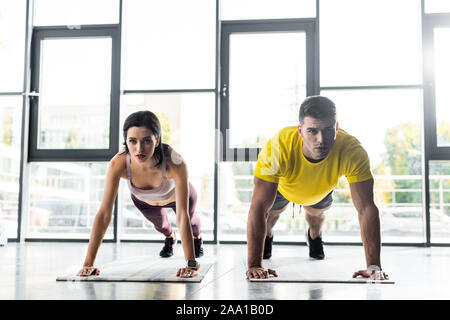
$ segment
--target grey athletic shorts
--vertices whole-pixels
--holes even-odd
[[[290,201],[288,200],[277,190],[276,198],[272,207],[271,210],[279,210],[285,207]],[[318,209],[322,209],[327,207],[331,205],[333,201],[332,195],[333,191],[333,189],[326,197],[316,204],[309,206]]]

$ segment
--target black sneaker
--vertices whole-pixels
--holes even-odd
[[[272,254],[272,250],[273,236],[271,237],[267,237],[266,235],[265,240],[264,247],[263,258],[264,259],[268,259],[270,258]]]
[[[194,238],[194,245],[195,257],[197,258],[203,256],[203,247],[202,238]]]
[[[314,259],[321,260],[325,257],[323,249],[323,242],[321,236],[321,235],[315,239],[311,239],[310,234],[308,228],[306,235],[306,241],[307,245],[309,248],[309,256]]]
[[[160,252],[160,256],[164,258],[171,257],[173,254],[173,249],[176,239],[168,237],[166,237],[163,248],[162,249]]]

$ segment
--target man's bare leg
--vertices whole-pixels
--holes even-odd
[[[309,226],[309,235],[310,236],[306,235],[306,239],[309,250],[309,257],[320,260],[325,259],[325,255],[323,249],[323,243],[321,239],[321,232],[323,223],[325,219],[325,212],[329,207],[321,209],[318,209],[310,207],[305,207],[305,218]]]
[[[270,210],[268,214],[267,221],[267,225],[266,236],[271,238],[273,235],[273,228],[278,220],[280,216],[281,213],[286,209],[288,205],[287,204],[284,208],[277,210]]]
[[[329,209],[331,206],[327,207],[323,209],[319,209],[307,206],[304,206],[305,212],[305,218],[309,226],[311,239],[314,239],[320,236],[322,230],[322,226],[325,219],[325,211]]]
[[[281,213],[286,209],[287,205],[283,208],[278,210],[270,210],[267,214],[266,233],[266,237],[264,243],[263,259],[268,259],[271,257],[272,253],[273,230],[273,229],[280,216]]]

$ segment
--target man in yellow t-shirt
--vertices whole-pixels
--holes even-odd
[[[298,126],[285,127],[269,140],[259,155],[254,174],[254,188],[249,213],[247,229],[248,259],[247,278],[267,278],[270,274],[277,276],[276,270],[262,268],[262,259],[267,259],[271,256],[273,236],[273,228],[280,215],[291,202],[304,206],[306,220],[309,226],[306,237],[310,257],[316,259],[324,259],[323,244],[321,236],[321,229],[325,216],[325,212],[332,205],[332,193],[340,177],[345,176],[349,182],[352,199],[359,216],[361,235],[365,251],[367,269],[354,272],[353,277],[362,276],[381,280],[388,279],[387,275],[381,271],[380,250],[381,246],[378,210],[373,200],[373,182],[368,155],[358,140],[340,128],[337,121],[335,104],[328,98],[321,96],[312,96],[305,99],[300,107]]]

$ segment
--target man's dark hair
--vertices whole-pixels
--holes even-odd
[[[323,96],[315,95],[317,96],[310,96],[305,99],[302,103],[300,107],[299,114],[299,121],[302,125],[305,117],[311,117],[317,119],[323,120],[328,119],[332,119],[336,120],[336,108],[334,102],[328,98]]]
[[[128,129],[135,126],[139,127],[143,126],[147,128],[152,132],[156,139],[161,136],[161,126],[159,121],[157,117],[153,112],[146,110],[140,111],[130,114],[126,119],[123,126],[123,134],[124,142],[123,144],[125,148],[124,154],[129,153],[126,141]],[[163,161],[169,149],[169,145],[163,144],[161,140],[159,144],[156,148],[153,156],[157,161],[156,167],[159,167]]]

